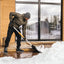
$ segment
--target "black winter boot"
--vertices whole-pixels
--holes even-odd
[[[6,46],[4,49],[4,53],[8,53]]]
[[[18,49],[16,49],[16,52],[22,52],[20,53],[24,52],[24,50]]]

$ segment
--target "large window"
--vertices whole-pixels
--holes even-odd
[[[31,17],[28,21],[27,27],[26,34],[27,39],[32,40],[43,40],[41,41],[48,40],[46,41],[53,40],[61,40],[61,18],[62,20],[61,15],[61,0],[16,0],[16,12],[23,14],[23,13],[30,12],[31,16]],[[21,32],[22,34],[22,29]]]

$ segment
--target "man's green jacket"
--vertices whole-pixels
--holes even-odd
[[[13,26],[17,28],[20,28],[18,27],[22,25],[22,28],[23,36],[26,37],[26,28],[27,22],[24,18],[24,14],[20,14],[15,12],[10,12],[9,19],[10,19],[10,23],[9,26]]]

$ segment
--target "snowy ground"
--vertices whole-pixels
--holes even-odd
[[[37,55],[32,57],[32,58],[21,59],[17,59],[10,57],[1,57],[0,60],[0,64],[64,64],[64,42],[57,42],[53,44],[51,48],[44,48],[46,49],[42,48],[41,49],[43,52]]]

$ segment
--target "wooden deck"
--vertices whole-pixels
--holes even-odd
[[[28,51],[28,52],[31,51],[29,52],[33,51],[33,50],[30,45],[26,44],[26,42],[21,42],[21,47],[19,47],[25,51],[25,52]],[[44,42],[29,42],[36,46],[43,45],[44,45],[45,48],[48,47],[46,48],[50,47],[51,47],[51,46],[54,42],[51,43],[47,42],[48,43]],[[14,44],[9,44],[8,49],[8,51],[16,51],[16,42],[12,43]],[[0,45],[0,51],[3,52],[4,48],[4,46]]]
[[[38,53],[29,52],[17,53],[13,51],[14,52],[11,51],[9,52],[7,53],[9,54],[5,54],[2,52],[0,52],[0,57],[12,57],[18,59],[19,58],[23,59],[24,58],[30,58],[35,55],[40,54]]]
[[[14,43],[10,45],[9,44],[8,51],[8,55],[6,55],[3,53],[4,47],[0,46],[0,57],[9,56],[16,58],[26,58],[31,57],[38,54],[39,53],[33,53],[33,50],[30,45],[29,45],[24,42],[21,43],[21,47],[20,47],[23,51],[24,49],[24,52],[20,54],[21,53],[16,53],[16,42]],[[54,43],[43,43],[39,42],[41,43],[31,42],[32,44],[36,46],[43,45],[44,45],[45,49],[47,46],[47,48],[52,47],[50,46]]]

